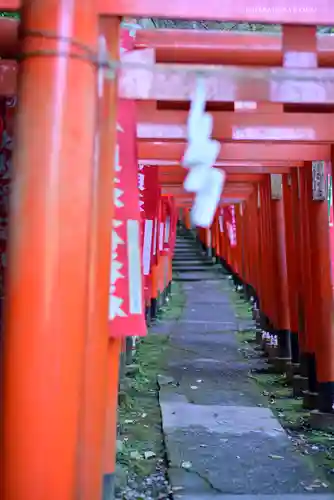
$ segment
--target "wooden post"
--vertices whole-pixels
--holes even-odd
[[[316,369],[319,395],[318,402],[318,408],[321,412],[328,413],[333,413],[334,395],[334,366],[333,362],[334,342],[334,331],[332,307],[332,290],[330,252],[329,227],[328,214],[328,204],[324,185],[321,193],[317,196],[313,189],[313,200],[311,200],[310,215],[310,224],[312,259],[311,263],[312,285],[314,291],[313,314],[313,324],[317,326],[315,336],[316,342],[315,346],[316,364]]]
[[[282,358],[287,360],[291,358],[290,333],[290,322],[289,297],[288,284],[287,259],[286,240],[285,216],[283,194],[282,175],[277,175],[277,185],[272,188],[271,214],[272,216],[273,238],[273,248],[274,264],[272,272],[272,278],[275,283],[275,318],[274,320],[275,332],[278,337],[278,357]]]
[[[311,392],[315,392],[317,388],[315,360],[315,352],[318,333],[318,329],[315,322],[316,318],[315,314],[317,297],[318,291],[314,288],[312,268],[312,247],[311,220],[312,216],[311,211],[312,205],[312,168],[310,162],[306,166],[299,170],[298,174],[300,195],[299,220],[301,231],[300,259],[301,263],[301,269],[299,297],[299,311],[300,355],[300,371],[301,375],[308,378],[308,387]]]
[[[106,78],[104,70],[100,68],[98,76],[98,91],[99,111],[97,125],[95,164],[95,174],[93,182],[93,202],[91,232],[89,287],[89,300],[87,324],[87,334],[82,413],[81,418],[78,487],[80,500],[102,499],[103,455],[105,432],[108,346],[109,331],[108,326],[108,314],[110,277],[111,233],[113,212],[114,162],[115,153],[117,88],[116,83]],[[110,58],[117,59],[119,54],[119,29],[120,19],[102,18],[100,22],[100,44]],[[108,450],[112,453],[116,450]]]
[[[73,500],[76,496],[78,441],[87,320],[88,296],[87,292],[93,170],[93,150],[96,121],[96,67],[85,47],[95,54],[97,48],[98,28],[95,3],[91,0],[36,0],[23,2],[22,17],[22,60],[19,71],[18,110],[13,161],[14,175],[11,208],[4,343],[1,441],[3,445],[0,497],[4,500]],[[53,35],[46,38],[43,33]]]
[[[298,321],[298,283],[300,260],[297,250],[297,239],[295,219],[298,200],[298,185],[297,172],[296,170],[289,174],[283,174],[283,193],[284,211],[286,252],[287,256],[286,263],[287,267],[288,287],[290,322],[290,332],[291,360],[292,364],[297,365],[299,362]]]
[[[120,372],[121,365],[120,360],[124,338],[110,338],[108,344],[107,377],[107,397],[105,431],[104,451],[103,455],[104,459],[103,494],[103,500],[109,500],[114,497],[115,478],[117,431],[117,414]]]

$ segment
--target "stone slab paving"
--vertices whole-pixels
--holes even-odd
[[[197,256],[195,257],[197,258],[185,259],[185,257],[174,258],[173,261],[174,266],[184,266],[195,265],[208,266],[212,266],[212,262],[204,260],[204,261]]]
[[[174,265],[174,270],[178,272],[185,273],[206,273],[212,271],[211,266],[203,265],[194,265],[187,267],[185,267],[185,265],[180,266]]]
[[[165,439],[169,462],[169,474],[171,483],[175,490],[174,498],[186,500],[236,500],[240,497],[244,500],[328,500],[334,497],[315,475],[309,462],[295,451],[289,437],[266,404],[258,389],[248,375],[254,364],[259,368],[259,360],[244,360],[235,334],[240,327],[230,300],[231,287],[226,278],[216,272],[217,280],[183,283],[186,305],[179,321],[169,325],[171,344],[166,373],[158,379],[160,390],[160,401]]]
[[[210,269],[205,272],[178,272],[178,274],[174,277],[175,281],[199,281],[208,280],[215,281],[219,279],[214,269]]]
[[[198,494],[194,493],[196,494],[174,495],[174,499],[181,498],[184,500],[305,500],[305,496],[304,494],[270,495],[231,495],[209,494]],[[331,494],[309,494],[306,498],[309,500],[333,500],[334,496]]]

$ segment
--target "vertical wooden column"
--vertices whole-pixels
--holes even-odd
[[[259,301],[258,305],[260,314],[259,319],[260,326],[264,327],[265,319],[267,308],[266,301],[267,303],[266,287],[267,283],[265,271],[265,263],[266,255],[264,252],[264,239],[263,204],[263,182],[258,184],[257,203],[258,225],[258,269],[259,273],[258,282],[258,289]]]
[[[313,310],[316,309],[317,291],[314,289],[312,275],[312,251],[311,246],[313,237],[310,230],[311,226],[312,182],[312,165],[308,162],[305,166],[298,171],[299,194],[300,201],[299,208],[299,217],[300,235],[299,255],[301,266],[298,307],[299,327],[300,367],[300,371],[301,375],[308,378],[308,386],[311,391],[316,391],[316,386],[315,351],[317,326],[314,321],[315,317]]]
[[[212,256],[212,228],[207,228],[204,230],[205,238],[205,244],[206,252],[207,256],[211,258]]]
[[[236,233],[236,237],[237,243],[235,249],[235,271],[238,278],[238,284],[242,286],[247,298],[247,284],[245,280],[244,268],[243,267],[242,250],[243,226],[242,209],[240,204],[237,205],[235,205],[235,211]]]
[[[190,210],[188,208],[184,208],[184,224],[186,229],[189,230],[191,229]]]
[[[256,189],[252,197],[251,209],[249,213],[248,224],[248,231],[249,239],[252,239],[253,243],[253,247],[252,254],[249,266],[250,266],[250,271],[252,278],[252,286],[254,290],[256,302],[258,303],[262,285],[261,282],[260,261],[261,257],[259,249],[260,230],[259,219],[258,197],[258,193]]]
[[[104,450],[103,456],[104,462],[103,489],[103,499],[109,499],[113,498],[116,460],[117,422],[117,415],[120,369],[120,360],[124,343],[124,339],[120,338],[110,338],[108,343],[107,366],[107,385],[106,408],[105,433]]]
[[[311,202],[310,215],[311,251],[311,273],[313,293],[313,324],[316,325],[315,340],[316,371],[318,386],[318,408],[321,412],[328,413],[333,413],[334,395],[334,365],[333,361],[334,343],[334,331],[332,305],[333,301],[332,294],[330,242],[329,235],[328,205],[325,186],[321,189],[324,193]]]
[[[219,224],[218,213],[215,218],[214,226],[215,236],[215,256],[218,260],[220,252],[219,241]]]
[[[270,254],[268,250],[268,232],[267,228],[268,210],[266,205],[265,194],[267,179],[266,179],[261,183],[260,190],[260,205],[259,209],[260,217],[260,253],[262,257],[260,261],[262,289],[261,290],[261,299],[260,303],[261,309],[261,326],[265,329],[269,329],[270,317],[270,280],[268,280],[268,274],[270,267]]]
[[[263,242],[263,249],[262,253],[264,260],[263,272],[265,277],[266,290],[265,291],[266,300],[265,321],[266,325],[265,328],[272,329],[274,325],[276,317],[276,308],[275,285],[273,277],[274,268],[273,249],[273,237],[271,211],[271,192],[270,177],[268,174],[263,182],[262,190],[261,209],[263,220],[263,230],[262,234]]]
[[[100,69],[98,76],[98,114],[96,139],[95,172],[93,183],[93,202],[91,232],[89,287],[89,303],[88,308],[86,353],[80,439],[79,470],[78,478],[79,482],[78,489],[80,500],[102,499],[103,456],[105,432],[108,346],[108,318],[111,244],[111,234],[113,211],[114,161],[115,155],[117,87],[115,82],[105,78],[105,69]],[[115,60],[119,53],[119,19],[103,18],[100,21],[100,49],[105,50],[105,55]],[[118,356],[113,357],[113,361],[118,367]],[[108,452],[112,454],[115,450],[115,446]],[[116,380],[116,395],[119,381]],[[117,406],[113,408],[116,415]]]
[[[272,176],[273,185],[272,190],[271,212],[273,232],[273,270],[272,277],[275,287],[275,318],[274,320],[275,332],[278,337],[278,357],[282,358],[287,360],[291,358],[290,333],[290,321],[289,298],[287,263],[286,232],[285,221],[285,214],[283,196],[282,175],[277,175],[277,177]],[[289,218],[292,215],[288,214]]]
[[[87,293],[93,170],[93,149],[96,120],[96,67],[89,59],[97,49],[98,27],[95,4],[92,0],[36,0],[23,2],[22,17],[22,60],[19,70],[18,100],[19,104],[16,128],[16,146],[13,159],[14,176],[11,207],[8,266],[3,369],[1,442],[4,447],[1,456],[1,500],[73,500],[76,496],[78,442],[87,320],[88,297]]]
[[[295,170],[290,174],[283,174],[283,195],[284,209],[285,231],[286,257],[286,261],[288,288],[289,311],[290,321],[290,332],[291,360],[292,364],[297,365],[299,362],[298,324],[298,273],[300,262],[299,256],[296,250],[296,226],[295,221],[298,198],[298,188],[297,171]]]

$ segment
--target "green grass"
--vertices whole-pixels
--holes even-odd
[[[300,453],[317,476],[323,478],[323,481],[329,486],[329,490],[333,492],[334,486],[334,433],[328,432],[316,431],[310,428],[308,421],[310,415],[309,411],[303,409],[301,398],[297,399],[292,397],[292,388],[288,386],[285,375],[252,372],[248,375],[254,382],[258,389],[267,400],[269,406],[282,425],[293,438],[296,450]],[[238,294],[231,289],[230,295],[237,318],[246,320],[251,318],[250,305],[240,298]],[[255,337],[255,332],[251,330],[243,332],[237,332],[236,334],[241,347],[247,345],[246,357],[249,352],[255,353],[252,347],[252,343]]]
[[[168,320],[177,319],[181,316],[185,303],[185,297],[183,292],[181,282],[172,282],[172,294],[168,304],[164,306],[158,314],[158,320]]]
[[[250,303],[241,298],[239,294],[232,288],[232,281],[230,284],[229,290],[229,295],[234,308],[234,312],[235,312],[237,318],[243,320],[248,320],[252,319],[251,307]]]
[[[168,336],[150,333],[140,341],[134,361],[137,369],[133,375],[124,379],[122,383],[126,391],[126,397],[119,409],[120,436],[118,442],[118,451],[117,455],[118,473],[125,472],[125,476],[136,477],[137,481],[146,477],[155,472],[165,460],[165,453],[160,408],[158,398],[158,392],[157,375],[163,373],[166,365],[170,349]],[[176,319],[180,316],[185,302],[182,287],[179,283],[173,283],[172,296],[168,305],[160,315],[160,319]],[[123,478],[123,487],[126,483],[127,477]],[[145,453],[151,455],[145,458]]]
[[[284,428],[291,434],[296,445],[296,449],[304,458],[317,476],[322,478],[332,492],[334,485],[334,434],[327,432],[317,431],[310,428],[308,421],[310,415],[309,411],[303,409],[301,398],[292,398],[292,389],[287,384],[284,375],[264,374],[257,374],[251,373],[249,378],[253,379],[264,396],[268,398],[268,405],[276,416]]]
[[[240,343],[245,344],[250,344],[255,342],[255,331],[250,329],[250,330],[237,331],[237,337]]]
[[[250,304],[246,302],[241,299],[238,299],[238,300],[234,302],[234,307],[237,318],[245,320],[249,320],[252,319],[251,309]]]
[[[119,409],[119,421],[121,429],[118,457],[118,462],[127,469],[127,471],[141,477],[146,477],[155,471],[158,461],[164,458],[164,446],[161,429],[161,418],[158,397],[157,374],[163,371],[168,347],[168,340],[165,336],[150,334],[140,343],[135,361],[138,366],[138,371],[133,378],[127,380],[127,396],[126,401]],[[151,452],[155,455],[145,460],[145,452]]]

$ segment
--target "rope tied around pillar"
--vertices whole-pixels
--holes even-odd
[[[95,66],[99,69],[104,68],[110,68],[110,62],[108,57],[108,53],[104,45],[103,49],[101,43],[98,43],[98,48],[94,49],[83,43],[73,38],[64,36],[59,36],[51,32],[36,30],[20,30],[19,37],[21,41],[28,38],[35,39],[41,45],[41,39],[43,44],[48,45],[48,42],[55,42],[58,44],[63,44],[68,46],[65,50],[46,48],[36,48],[36,50],[29,50],[21,52],[17,57],[20,62],[33,57],[55,57],[75,59],[87,62]]]
[[[210,77],[232,78],[236,80],[242,80],[246,73],[250,79],[255,81],[259,81],[269,77],[272,82],[284,82],[287,78],[286,71],[289,71],[289,76],[295,81],[299,82],[315,81],[320,84],[329,83],[334,83],[334,71],[330,68],[322,69],[321,71],[312,69],[304,69],[302,73],[300,69],[272,68],[260,68],[242,67],[226,65],[204,64],[184,64],[145,62],[130,61],[121,59],[117,60],[106,57],[102,59],[99,55],[98,43],[96,48],[92,48],[70,37],[60,36],[50,32],[39,30],[29,30],[19,29],[19,39],[34,38],[38,40],[44,39],[46,43],[49,41],[66,44],[72,48],[72,50],[66,50],[37,48],[34,50],[29,50],[18,54],[17,59],[21,61],[31,57],[56,57],[73,58],[86,61],[100,68],[103,67],[109,70],[106,76],[110,79],[114,79],[117,73],[123,70],[145,70],[151,73],[163,75],[181,74],[199,77],[203,80]],[[210,95],[206,96],[210,101]],[[134,52],[141,52],[139,49]]]

